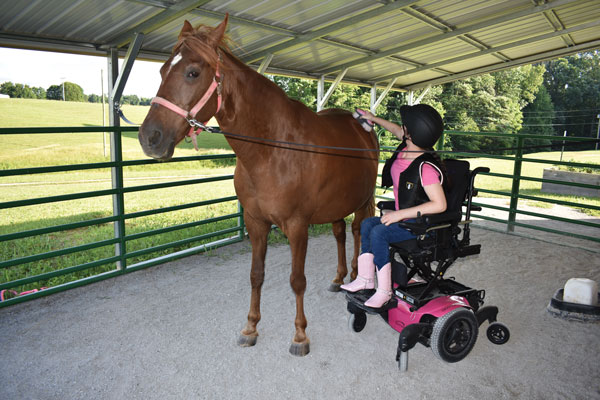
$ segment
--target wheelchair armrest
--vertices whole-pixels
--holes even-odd
[[[395,201],[379,201],[377,204],[377,208],[381,210],[395,210]]]
[[[438,214],[424,215],[419,217],[413,222],[402,221],[397,223],[402,227],[408,229],[416,235],[423,235],[429,231],[436,228],[437,226],[446,225],[452,223],[456,223],[460,221],[462,217],[462,212],[458,210],[456,211],[448,211]]]
[[[462,213],[459,209],[455,211],[447,211],[442,213],[436,214],[426,215],[422,217],[427,225],[448,224],[446,223],[459,222],[462,217]]]

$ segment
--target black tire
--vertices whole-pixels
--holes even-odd
[[[472,310],[465,308],[457,308],[437,319],[434,324],[430,342],[432,350],[437,357],[444,361],[451,363],[458,362],[466,357],[473,347],[476,341],[478,333],[478,322]]]
[[[505,344],[510,339],[510,333],[508,328],[504,324],[497,322],[493,322],[488,326],[486,333],[489,340],[493,343],[499,345]]]
[[[348,321],[348,325],[351,331],[355,332],[357,333],[362,331],[366,325],[367,320],[367,316],[366,313],[362,312],[358,312],[356,313],[350,313]]]

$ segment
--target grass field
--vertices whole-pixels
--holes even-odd
[[[108,138],[105,156],[102,133],[0,135],[0,170],[109,161]],[[102,126],[102,104],[20,99],[0,99],[0,127],[69,126]],[[0,235],[112,216],[112,196],[60,202],[34,206],[0,209]],[[91,170],[8,177],[0,177],[0,202],[101,190],[111,188],[110,169]],[[113,238],[113,223],[99,225],[14,240],[0,242],[0,262]],[[234,160],[164,163],[124,168],[125,187],[171,181],[187,180],[202,177],[233,174]],[[125,194],[125,212],[129,213],[234,195],[232,180]],[[126,220],[126,231],[128,235],[237,212],[237,202],[224,203]],[[0,270],[0,284],[84,263],[114,255],[114,244],[99,248],[24,264]],[[236,221],[231,220],[129,241],[127,245],[128,251],[134,251],[233,226]],[[21,286],[15,289],[24,290],[42,286],[52,286],[115,268],[111,264]],[[232,154],[224,136],[216,134],[202,134],[198,141],[201,154]],[[123,133],[123,155],[125,160],[148,159],[141,150],[136,133]],[[470,160],[472,167],[487,166],[494,172],[512,174],[514,165],[511,161],[491,159]],[[478,180],[479,187],[511,192],[512,180],[482,175]],[[600,163],[600,151],[565,152],[562,159],[588,163]],[[123,106],[123,111],[131,121],[142,122],[149,107]],[[541,178],[544,164],[524,162],[522,175]],[[521,181],[521,189],[525,194],[541,195],[541,183]],[[543,195],[564,200],[600,206],[598,199]],[[175,156],[188,156],[197,154],[190,143],[181,143],[176,150]],[[530,158],[559,160],[560,152],[530,154]],[[174,250],[165,250],[128,261],[131,263],[158,256]],[[328,226],[313,227],[313,233],[329,230]],[[280,236],[271,240],[283,240]]]

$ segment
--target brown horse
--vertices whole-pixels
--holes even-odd
[[[194,29],[186,20],[170,59],[161,68],[162,82],[152,106],[139,131],[139,140],[146,155],[163,160],[171,158],[176,144],[183,140],[190,129],[187,119],[206,121],[215,116],[222,130],[232,134],[225,137],[238,157],[234,178],[235,190],[244,210],[244,217],[252,247],[252,263],[250,277],[252,290],[247,324],[241,333],[239,345],[254,346],[258,335],[257,326],[260,319],[260,301],[268,234],[273,223],[277,225],[289,240],[292,256],[291,286],[296,296],[295,335],[289,352],[297,356],[309,353],[309,340],[305,332],[307,321],[304,314],[303,297],[306,286],[304,270],[309,224],[332,223],[338,250],[337,274],[332,285],[338,289],[347,273],[345,247],[345,217],[355,212],[352,228],[355,243],[351,277],[355,279],[360,240],[360,223],[366,217],[373,215],[373,197],[378,164],[378,152],[349,150],[354,149],[378,149],[377,140],[373,133],[366,132],[348,111],[328,109],[317,114],[299,102],[288,98],[279,87],[238,60],[222,42],[227,22],[226,18],[217,28],[201,27]]]

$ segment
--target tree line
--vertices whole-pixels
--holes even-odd
[[[423,95],[421,102],[434,106],[444,118],[446,130],[469,132],[501,132],[501,137],[445,135],[445,148],[460,151],[492,151],[509,154],[516,143],[514,134],[519,133],[549,136],[562,136],[597,137],[600,112],[600,56],[598,51],[574,55],[545,62],[477,76],[417,91],[414,98]],[[44,89],[5,81],[0,87],[0,92],[13,97],[36,98],[56,100],[102,102],[102,97],[94,94],[86,96],[79,85],[69,82]],[[352,110],[356,108],[368,109],[370,104],[370,88],[341,84],[333,93],[326,106]],[[276,76],[268,76],[291,97],[316,110],[317,82],[313,80]],[[390,92],[375,111],[379,116],[401,124],[399,108],[408,102],[408,94],[403,92]],[[560,148],[562,142],[543,139],[525,139],[526,151],[537,152]],[[149,105],[151,98],[139,98],[135,95],[125,95],[122,99],[122,104]],[[382,145],[394,145],[395,139],[389,135],[382,138]],[[594,143],[568,148],[573,150],[595,148]]]
[[[447,130],[469,132],[495,132],[504,134],[498,137],[460,136],[445,135],[445,148],[460,151],[493,151],[497,154],[510,154],[515,152],[507,149],[516,147],[515,133],[549,136],[563,136],[566,130],[568,136],[596,138],[600,112],[600,57],[598,52],[579,54],[545,62],[482,75],[429,88],[420,102],[432,105],[443,116]],[[370,102],[370,88],[347,85],[341,85],[334,91],[326,107],[336,107],[351,110],[358,108],[368,109]],[[286,91],[288,95],[316,109],[317,81],[275,76],[269,77]],[[375,111],[379,116],[401,124],[399,108],[408,102],[408,93],[390,92]],[[543,139],[525,139],[525,152],[536,152],[560,149],[562,141]],[[569,150],[590,149],[596,147],[594,143],[567,145]],[[390,134],[381,138],[382,144],[393,146],[397,141]],[[418,98],[425,90],[414,93],[414,98]]]
[[[32,87],[19,83],[14,83],[9,81],[0,84],[0,93],[5,94],[13,98],[27,98],[36,99],[59,100],[82,102],[98,103],[102,102],[102,96],[95,94],[88,95],[84,94],[83,89],[77,84],[70,82],[64,82],[64,84],[52,85],[46,89],[39,87]],[[150,105],[151,98],[141,98],[136,95],[122,95],[121,104],[142,105]],[[108,96],[104,94],[104,101],[108,103]]]

